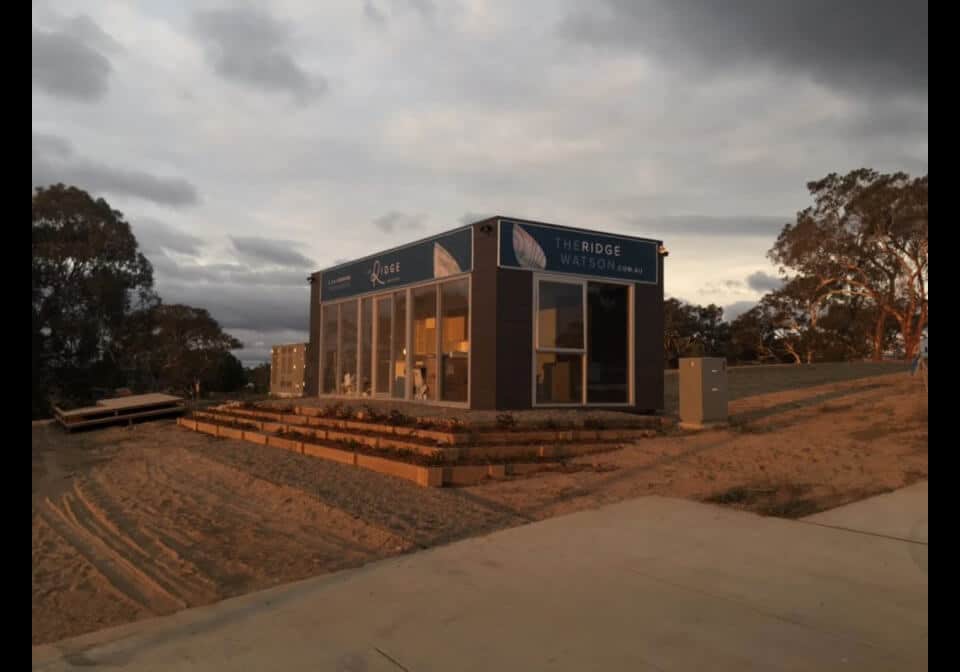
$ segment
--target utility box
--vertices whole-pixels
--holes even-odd
[[[679,358],[679,402],[681,423],[693,427],[699,427],[706,424],[725,423],[728,418],[728,392],[726,362],[725,358],[703,358]]]

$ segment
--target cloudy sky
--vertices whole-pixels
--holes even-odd
[[[308,272],[495,213],[664,239],[671,252],[665,276],[667,295],[699,303],[718,303],[735,316],[778,282],[765,255],[780,228],[807,204],[806,181],[863,166],[927,173],[927,2],[792,0],[623,0],[570,1],[392,0],[237,2],[34,2],[32,52],[33,184],[61,181],[86,188],[125,213],[153,266],[163,300],[205,307],[246,346],[240,357],[249,363],[266,357],[270,344],[307,339]]]

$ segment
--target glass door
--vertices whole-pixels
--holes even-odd
[[[630,292],[628,286],[608,283],[588,282],[587,317],[588,356],[587,369],[587,404],[626,404],[629,400],[629,304]]]
[[[390,393],[392,378],[391,372],[393,359],[391,348],[393,331],[392,322],[393,302],[391,296],[376,299],[376,320],[374,377],[375,381],[375,392],[379,395],[386,395]]]

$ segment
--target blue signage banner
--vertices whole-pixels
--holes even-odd
[[[658,243],[653,241],[501,219],[499,225],[499,266],[506,268],[595,276],[651,284],[658,283]]]
[[[432,279],[464,273],[472,270],[472,228],[466,228],[352,262],[323,271],[321,275],[320,301],[324,302],[392,288]]]

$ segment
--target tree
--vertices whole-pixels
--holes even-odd
[[[824,282],[818,278],[799,276],[789,280],[780,288],[769,293],[762,298],[761,304],[768,312],[777,331],[779,343],[786,353],[797,362],[813,363],[816,353],[825,349],[831,337],[821,327],[821,318],[829,306],[828,302],[833,296],[843,293],[836,282]]]
[[[47,188],[37,188],[32,198],[32,224],[33,394],[35,415],[44,415],[50,393],[68,397],[89,397],[91,387],[110,382],[114,375],[121,335],[131,314],[148,309],[159,300],[153,288],[152,266],[140,251],[129,224],[103,199],[94,199],[84,190],[57,184]]]
[[[783,229],[769,255],[784,271],[788,269],[818,285],[830,287],[849,296],[860,296],[874,305],[873,357],[881,358],[888,320],[893,319],[898,325],[908,359],[915,354],[923,328],[927,323],[928,301],[928,177],[911,178],[904,173],[883,174],[867,169],[859,169],[842,176],[832,173],[821,180],[807,183],[815,204],[798,213],[796,221]]]
[[[759,304],[748,311],[738,316],[730,325],[730,342],[729,355],[730,359],[736,362],[749,362],[778,361],[776,329],[772,318],[766,306]]]
[[[723,309],[713,304],[706,306],[693,305],[671,298],[664,301],[664,350],[665,358],[669,366],[676,367],[680,357],[697,356],[726,356],[729,339],[729,325],[723,321]]]
[[[218,323],[206,310],[179,304],[155,306],[146,318],[149,330],[150,354],[145,359],[150,369],[149,375],[163,388],[198,393],[201,386],[205,389],[217,378],[218,366],[223,366],[225,357],[231,350],[243,347],[240,341],[223,331]]]
[[[230,352],[222,352],[219,357],[216,368],[216,376],[208,385],[209,389],[220,392],[234,392],[242,388],[247,382],[246,372],[240,360]]]

